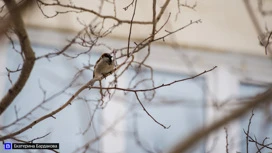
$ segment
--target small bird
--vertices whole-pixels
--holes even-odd
[[[114,69],[114,60],[113,62],[112,57],[109,53],[106,53],[102,54],[100,58],[97,61],[94,67],[93,75],[93,79],[94,78],[106,77],[107,75],[112,73]]]

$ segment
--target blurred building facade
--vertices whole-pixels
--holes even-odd
[[[65,110],[55,115],[56,119],[50,118],[32,128],[20,137],[30,139],[52,132],[49,136],[38,141],[43,142],[55,142],[60,143],[60,152],[72,152],[87,142],[101,135],[101,139],[92,144],[90,152],[97,152],[101,151],[110,152],[167,152],[179,139],[184,139],[195,130],[201,129],[219,119],[241,105],[237,99],[252,97],[265,90],[272,82],[272,64],[270,55],[265,55],[264,47],[259,44],[258,32],[247,9],[247,2],[253,8],[253,12],[261,28],[265,32],[265,26],[272,28],[271,21],[259,14],[257,4],[252,0],[246,1],[228,0],[196,1],[197,6],[193,9],[181,6],[181,13],[178,15],[177,1],[171,1],[162,18],[166,19],[171,11],[170,22],[166,25],[165,30],[172,31],[200,18],[202,23],[194,24],[159,42],[153,44],[151,53],[145,64],[153,67],[155,86],[194,75],[217,66],[215,70],[210,72],[195,79],[175,84],[175,85],[157,90],[155,98],[150,101],[142,102],[153,116],[166,126],[172,125],[169,129],[164,129],[157,124],[143,111],[134,95],[118,91],[110,102],[103,109],[79,99]],[[102,53],[111,51],[104,47],[97,47],[92,52],[91,59],[87,56],[80,56],[75,60],[70,60],[63,56],[57,57],[51,60],[43,59],[37,61],[27,85],[1,118],[1,124],[6,125],[16,119],[14,111],[15,106],[20,109],[19,116],[27,112],[42,101],[43,94],[41,87],[47,91],[47,98],[62,90],[74,76],[78,68],[88,64],[88,59],[93,65]],[[25,12],[24,19],[32,45],[37,56],[64,47],[71,38],[82,28],[77,19],[87,24],[96,17],[91,13],[75,13],[61,14],[53,18],[46,18],[36,7]],[[247,129],[250,113],[240,119],[215,132],[196,146],[190,152],[222,152],[226,147],[226,128],[228,134],[230,152],[245,152],[245,136],[242,129]],[[0,57],[1,78],[0,95],[4,95],[11,85],[4,71],[7,66],[15,70],[21,61],[20,55],[13,51],[12,45],[9,41],[2,38]],[[129,30],[129,24],[122,24],[102,41],[113,49],[126,47]],[[263,111],[256,110],[252,126],[252,133],[262,140],[272,132],[271,126],[267,126],[265,120],[267,116]],[[63,104],[75,91],[77,87],[68,90],[31,116],[32,120]],[[138,0],[135,21],[152,21],[152,3],[142,0]],[[133,25],[131,42],[138,42],[149,35],[153,25]],[[131,1],[116,1],[116,14],[119,19],[130,20],[133,12],[133,7],[126,10],[122,9]],[[92,1],[78,0],[73,4],[79,7],[84,7],[97,11],[101,1]],[[129,72],[118,81],[118,86],[123,87],[137,82],[137,78],[131,83],[129,78],[133,77],[133,71]],[[114,7],[105,0],[101,14],[114,15]],[[93,99],[99,99],[99,90],[83,92],[82,97]],[[82,75],[81,83],[89,81],[92,75],[91,71]],[[44,13],[54,15],[56,7],[44,7]],[[84,48],[74,45],[66,52],[72,52],[84,51]],[[147,53],[147,49],[135,55],[135,59],[140,61]],[[86,133],[82,134],[92,117],[94,118],[92,126]],[[152,81],[139,85],[138,89],[151,87]],[[105,22],[105,27],[109,27],[116,23],[108,18]],[[165,0],[158,0],[157,5],[158,10]],[[150,92],[146,95],[140,95],[140,97],[148,97],[155,93]],[[15,74],[11,78],[14,82],[20,74]],[[20,50],[19,43],[15,41],[15,47]],[[142,72],[142,78],[147,77],[148,73]],[[256,149],[254,144],[249,144],[252,150]],[[264,0],[267,5],[272,6],[272,3]],[[103,82],[107,84],[113,76]],[[187,2],[191,7],[195,2]],[[161,26],[164,22],[159,22],[157,26]],[[26,120],[22,125],[28,125]],[[102,133],[108,131],[105,137]],[[115,127],[109,129],[114,123]],[[16,130],[17,126],[10,130]]]

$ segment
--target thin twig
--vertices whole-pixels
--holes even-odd
[[[225,132],[226,136],[226,153],[230,153],[229,152],[228,145],[229,147],[228,138],[228,131],[226,127],[224,127]]]
[[[84,135],[87,133],[91,126],[94,119],[94,117],[96,113],[97,109],[98,111],[98,105],[100,104],[97,104],[94,110],[92,115],[91,116],[90,120],[86,128],[82,133]],[[87,107],[88,107],[88,106],[87,105]]]
[[[95,78],[91,80],[83,86],[71,97],[70,98],[70,99],[57,109],[53,111],[52,112],[45,115],[34,121],[28,125],[21,129],[13,133],[11,133],[5,136],[0,137],[0,141],[2,141],[13,137],[31,128],[38,123],[50,117],[51,117],[59,112],[65,108],[69,105],[70,105],[72,101],[73,101],[75,97],[79,95],[83,90],[87,89],[91,86],[97,81],[103,79],[101,78]]]
[[[113,16],[109,16],[100,14],[99,13],[92,10],[87,9],[82,7],[78,7],[74,5],[67,5],[59,3],[47,3],[41,0],[37,0],[40,1],[38,2],[46,6],[58,6],[60,7],[73,9],[82,11],[87,12],[88,12],[97,16],[104,19],[111,19],[117,21],[119,23],[125,23],[130,24],[131,22],[132,21],[126,20],[122,20]],[[133,24],[152,24],[152,22],[150,21],[133,21]]]
[[[172,82],[165,84],[160,85],[153,88],[145,89],[138,89],[132,90],[134,89],[128,89],[116,87],[111,87],[105,88],[103,87],[102,89],[114,89],[126,91],[133,92],[144,92],[158,89],[162,87],[168,86],[172,86],[171,85],[176,83],[181,82],[188,80],[193,79],[204,74],[209,72],[215,69],[216,68],[218,67],[216,66],[214,66],[214,67],[208,70],[203,71],[203,72],[198,74],[191,77],[186,78],[184,79],[176,80]],[[102,88],[100,87],[95,87],[95,86],[91,88],[96,89],[100,89]]]
[[[132,29],[133,21],[135,14],[137,6],[137,0],[135,0],[135,4],[133,14],[131,19],[129,32],[128,39],[127,55],[128,58],[129,56],[129,47],[130,49],[129,45],[130,47],[130,42]]]
[[[152,8],[153,12],[152,10],[153,18],[152,20],[153,24],[152,29],[152,33],[151,36],[152,34],[151,40],[154,40],[156,29],[157,22],[156,15],[156,0],[153,0],[153,7]]]
[[[165,129],[171,128],[170,127],[171,125],[167,127],[161,123],[156,120],[145,108],[139,98],[137,92],[134,92],[135,95],[138,101],[143,109],[147,114],[150,118],[151,117],[153,121],[154,121]]]
[[[52,133],[50,132],[44,135],[33,139],[28,142],[32,143],[36,140],[38,140],[44,138],[50,134]]]
[[[133,6],[134,0],[132,0],[130,4],[123,8],[125,11],[131,6]]]
[[[249,0],[243,0],[247,11],[250,17],[255,29],[259,36],[260,35],[262,34],[262,31],[260,25],[256,16],[254,13],[252,6],[250,4]]]
[[[37,60],[44,58],[48,58],[47,59],[58,56],[58,55],[62,54],[66,51],[71,47],[74,42],[75,44],[76,39],[79,38],[80,34],[85,30],[86,30],[87,26],[85,27],[77,33],[77,35],[65,46],[60,50],[56,52],[52,53],[47,53],[49,54],[42,55],[38,57],[36,57],[36,61]]]
[[[182,141],[178,142],[176,145],[169,153],[178,153],[185,152],[200,141],[201,140],[206,137],[211,133],[215,131],[221,127],[238,118],[245,114],[250,110],[258,106],[259,105],[264,104],[271,103],[272,99],[272,87],[265,92],[256,96],[255,98],[247,101],[244,106],[237,109],[228,115],[227,115],[223,118],[213,123],[205,128],[198,129],[194,132],[191,133],[194,133],[184,140],[184,138],[182,138]]]
[[[250,118],[249,117],[248,128],[246,134],[246,149],[247,153],[249,153],[249,144],[248,146],[249,139],[249,135],[251,122],[254,115],[254,109],[252,109],[252,114]]]
[[[271,34],[272,36],[272,31],[271,31],[267,39],[267,42],[265,46],[265,52],[266,56],[268,52],[268,46],[270,42]]]
[[[72,82],[68,83],[70,84],[65,87],[65,88],[49,97],[47,99],[43,99],[43,101],[39,104],[31,109],[29,112],[17,119],[10,123],[10,124],[0,127],[0,130],[2,130],[9,127],[14,125],[20,121],[24,119],[27,119],[28,117],[29,116],[35,111],[39,108],[43,107],[41,106],[43,105],[55,98],[66,91],[69,87],[71,87],[74,82],[79,76],[77,73],[76,75]]]
[[[166,0],[163,6],[162,6],[160,11],[156,19],[158,23],[158,21],[162,18],[161,17],[165,11],[170,1],[171,0]]]
[[[269,139],[267,138],[269,137],[263,138],[265,139],[261,142],[263,143],[258,142],[256,137],[254,134],[254,139],[248,134],[250,133],[247,133],[243,128],[243,131],[247,137],[248,139],[247,143],[250,142],[254,142],[256,147],[258,150],[259,151],[256,151],[261,153],[261,150],[265,148],[272,150],[272,147],[269,146],[272,145],[272,143],[265,144],[265,140]],[[261,146],[261,148],[258,147]]]
[[[193,10],[196,11],[196,9],[195,9],[197,5],[197,1],[194,1],[196,2],[192,5],[191,6],[187,4],[187,2],[186,0],[184,4],[181,4],[179,5]]]

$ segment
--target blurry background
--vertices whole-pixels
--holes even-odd
[[[253,97],[269,88],[272,82],[272,71],[271,52],[266,55],[264,46],[260,42],[266,44],[268,31],[272,28],[271,15],[272,1],[266,0],[228,0],[200,0],[194,1],[172,0],[169,4],[157,25],[157,29],[163,25],[171,12],[169,20],[161,32],[156,37],[162,36],[191,22],[201,19],[201,23],[193,24],[178,32],[152,44],[152,48],[144,66],[139,70],[137,65],[131,65],[118,80],[117,87],[141,89],[150,88],[195,75],[216,66],[215,70],[191,80],[178,83],[152,91],[139,93],[139,97],[150,114],[165,126],[172,126],[167,130],[154,122],[143,110],[133,93],[116,90],[110,90],[113,96],[101,106],[101,96],[99,90],[84,91],[72,104],[62,111],[55,115],[56,119],[49,118],[16,137],[28,141],[49,133],[49,135],[34,142],[60,143],[60,152],[110,152],[114,153],[121,152],[137,153],[166,152],[170,150],[177,141],[184,139],[196,130],[203,128],[243,105],[243,100]],[[124,10],[133,1],[129,0],[118,1],[112,0],[95,0],[59,1],[63,6],[45,5],[40,2],[51,4],[57,1],[36,1],[34,6],[26,10],[23,17],[31,43],[37,57],[61,49],[69,43],[84,26],[89,24],[90,29],[106,31],[112,26],[116,26],[109,34],[98,39],[95,46],[84,46],[81,39],[64,52],[70,56],[62,55],[52,58],[42,58],[37,60],[30,77],[22,91],[1,117],[1,136],[18,130],[43,115],[54,110],[67,101],[81,86],[92,78],[93,65],[103,52],[112,52],[112,50],[127,47],[130,24],[125,23],[119,24],[113,19],[104,20],[89,12],[72,11],[64,6],[75,6],[79,8],[84,8],[98,12],[104,16],[115,16],[120,19],[130,21],[136,3]],[[190,152],[202,153],[207,152],[221,152],[226,149],[226,131],[228,138],[229,152],[246,152],[246,136],[243,130],[247,131],[251,112],[241,118],[232,122],[198,143]],[[20,45],[15,36],[11,35],[12,43],[5,37],[1,37],[0,54],[0,94],[2,98],[19,76],[19,72],[13,73],[8,78],[6,68],[14,70],[23,63],[21,56],[14,50],[20,50]],[[254,110],[254,115],[252,119],[250,134],[260,141],[272,135],[271,120],[271,105],[264,108]],[[138,0],[135,14],[134,21],[152,21],[152,1]],[[133,24],[130,45],[134,46],[150,35],[153,25]],[[135,55],[135,61],[141,62],[150,52],[145,48]],[[41,103],[40,107],[19,122],[7,128],[3,128],[26,114]],[[103,80],[103,86],[108,86],[114,79],[114,74]],[[258,150],[254,143],[249,143],[250,153]],[[157,13],[166,0],[157,0]],[[27,150],[15,150],[11,152],[27,152]],[[68,85],[76,77],[77,79],[72,85]],[[10,152],[5,150],[1,147],[0,152]],[[41,152],[41,150],[29,150],[35,152]],[[264,15],[263,10],[269,12]],[[271,51],[271,44],[267,50]],[[263,149],[265,153],[270,149]],[[6,142],[14,142],[13,139]],[[119,64],[123,61],[117,60]]]

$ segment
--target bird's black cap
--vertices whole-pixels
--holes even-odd
[[[112,58],[112,57],[109,53],[105,53],[101,56],[103,57],[107,57]]]

